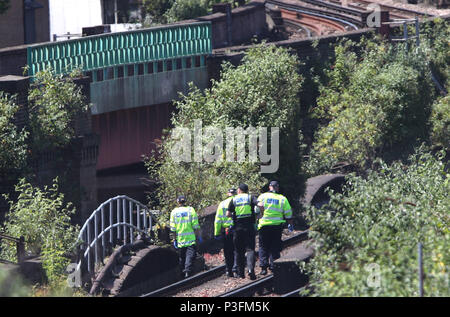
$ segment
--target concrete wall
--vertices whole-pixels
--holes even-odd
[[[15,46],[24,44],[24,15],[23,0],[12,0],[10,3],[10,9],[0,16],[0,48]],[[43,7],[36,10],[35,12],[36,42],[42,42],[49,41],[49,13],[48,0],[39,0],[39,2]]]
[[[12,75],[21,76],[23,75],[23,68],[27,63],[27,49],[28,45],[19,46],[11,47],[0,49],[0,76]]]
[[[91,101],[93,105],[92,114],[96,115],[108,112],[170,102],[178,97],[179,92],[186,93],[188,90],[188,83],[192,82],[198,87],[202,89],[208,86],[208,76],[206,67],[198,67],[189,69],[182,69],[164,72],[134,76],[96,82],[91,83]]]
[[[212,35],[213,33],[212,45],[213,49],[236,45],[243,44],[251,40],[255,36],[262,36],[267,30],[265,7],[263,0],[255,0],[245,5],[232,10],[231,29],[232,39],[232,43],[228,43],[228,28],[226,14],[224,13],[217,13],[195,19],[194,21],[210,21],[212,24]]]
[[[4,13],[0,16],[0,48],[11,46],[20,45],[24,43],[24,39],[23,10],[23,2],[16,0],[10,2],[10,6],[9,10]]]
[[[35,18],[36,38],[36,43],[45,42],[51,41],[50,40],[50,25],[49,4],[49,0],[39,0],[38,2],[44,7],[35,11]]]

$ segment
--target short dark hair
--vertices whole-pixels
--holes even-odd
[[[242,183],[239,185],[239,189],[244,192],[247,193],[248,191],[248,185],[244,183]]]
[[[279,185],[278,181],[271,181],[269,184],[269,186],[275,187],[279,187]]]

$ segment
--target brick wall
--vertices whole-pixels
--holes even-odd
[[[23,0],[10,0],[10,9],[0,16],[0,48],[15,46],[24,44],[24,15]],[[39,0],[38,2],[44,7],[35,10],[35,19],[36,23],[35,27],[36,33],[36,42],[45,42],[50,40],[49,19],[49,5],[48,0]]]
[[[12,75],[23,76],[23,68],[27,63],[27,45],[21,45],[23,46],[18,46],[0,49],[0,76],[7,75]]]
[[[23,0],[14,0],[10,2],[10,8],[4,13],[0,16],[0,48],[12,46],[20,45],[24,43],[23,7]]]

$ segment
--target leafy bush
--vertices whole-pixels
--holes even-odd
[[[22,278],[17,274],[13,273],[9,270],[0,267],[0,297],[19,297],[30,296],[31,290],[24,282]]]
[[[179,21],[186,20],[202,16],[207,15],[208,11],[208,7],[209,1],[207,0],[175,0],[173,4],[170,9],[166,11],[165,16],[168,23],[171,23]]]
[[[394,47],[382,42],[368,42],[363,40],[359,43],[347,42],[335,48],[336,58],[333,68],[326,72],[327,81],[320,89],[320,94],[314,114],[323,122],[316,134],[316,140],[312,148],[308,165],[308,172],[313,175],[329,171],[332,166],[339,162],[346,162],[354,165],[359,171],[369,167],[375,158],[396,150],[399,145],[413,145],[427,138],[429,117],[434,96],[434,91],[424,50],[420,48],[408,53],[402,45]],[[359,49],[361,58],[354,51]]]
[[[431,69],[442,85],[450,87],[450,44],[448,40],[450,37],[450,21],[439,18],[436,18],[429,22],[421,24],[421,41],[428,49],[427,56],[427,60],[429,60]]]
[[[286,162],[284,168],[291,167],[269,177],[279,177],[284,191],[290,189],[290,194],[299,196],[302,185],[299,180],[298,161],[296,156],[288,156],[283,154],[297,149],[298,135],[296,115],[299,107],[298,93],[303,80],[297,72],[299,62],[284,49],[271,46],[258,46],[248,51],[239,66],[235,67],[224,63],[220,81],[212,81],[212,87],[202,92],[192,86],[189,93],[176,103],[177,112],[172,119],[173,128],[182,127],[192,129],[195,125],[195,120],[201,120],[203,127],[214,126],[224,131],[226,127],[280,127],[280,167]],[[160,183],[152,204],[158,204],[162,210],[168,211],[174,207],[177,195],[183,194],[187,196],[188,202],[198,210],[222,200],[227,190],[232,186],[236,186],[241,182],[246,182],[252,192],[258,192],[267,181],[260,173],[260,163],[247,161],[243,163],[222,160],[209,163],[204,161],[187,163],[174,161],[170,154],[177,141],[176,136],[169,133],[160,146],[159,154],[147,160],[146,164],[152,178]],[[283,182],[282,176],[296,180],[291,182]],[[292,165],[286,163],[295,161]]]
[[[307,217],[311,225],[311,236],[317,246],[315,256],[305,268],[311,275],[310,282],[316,296],[418,296],[418,267],[417,246],[420,241],[423,245],[424,255],[424,288],[426,296],[449,296],[450,230],[450,220],[448,211],[450,210],[450,174],[446,173],[443,153],[436,157],[422,151],[411,156],[409,166],[399,163],[388,166],[381,161],[379,172],[370,171],[367,179],[353,175],[348,176],[344,193],[331,193],[331,201],[319,210],[312,207],[307,212]]]
[[[43,260],[43,265],[48,279],[51,282],[63,274],[70,261],[67,257],[70,251],[74,246],[79,228],[70,224],[70,216],[74,214],[75,210],[71,203],[65,203],[63,194],[58,193],[57,179],[55,179],[53,184],[50,188],[46,187],[42,190],[21,179],[16,186],[16,190],[19,194],[17,202],[10,201],[10,209],[6,217],[6,221],[2,229],[6,234],[15,237],[23,236],[25,239],[27,252],[32,254],[41,255]],[[10,244],[4,243],[2,246],[2,257],[14,261],[16,256],[15,249]]]
[[[74,121],[76,114],[87,109],[88,106],[80,87],[75,84],[73,78],[79,75],[79,71],[75,70],[69,76],[57,75],[50,68],[37,73],[34,79],[34,84],[29,93],[30,109],[30,124],[33,137],[33,148],[38,152],[44,149],[66,146],[75,135],[74,126]]]
[[[448,150],[450,149],[450,94],[445,97],[441,98],[437,100],[433,106],[430,120],[432,125],[431,132],[431,139],[434,144],[439,145],[443,147]]]
[[[10,0],[0,0],[0,14],[3,14],[4,13],[9,9],[10,5]]]
[[[174,2],[174,0],[144,0],[143,3],[144,8],[145,12],[149,15],[151,19],[154,24],[163,24],[167,22],[166,18],[164,14],[171,8]]]
[[[12,98],[0,91],[0,169],[0,179],[5,179],[10,177],[12,172],[17,171],[23,168],[26,162],[27,152],[27,147],[26,140],[28,133],[25,129],[19,130],[14,122],[14,118],[19,108],[19,106],[15,104]]]

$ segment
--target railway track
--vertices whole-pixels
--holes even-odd
[[[222,265],[203,272],[199,273],[189,278],[180,281],[159,289],[140,296],[142,297],[167,297],[203,284],[221,276],[225,273],[226,269],[226,265]],[[304,231],[283,240],[283,249],[287,247],[291,246],[307,239],[308,235],[308,231]],[[270,275],[262,279],[258,279],[255,283],[270,277]],[[251,286],[248,290],[251,291]],[[249,285],[254,283],[248,283]]]
[[[258,280],[227,292],[220,295],[217,297],[250,297],[254,295],[256,293],[263,293],[265,289],[270,289],[272,286],[274,277],[272,273],[270,275]]]
[[[391,16],[398,16],[402,18],[412,18],[416,16],[423,17],[424,17],[428,14],[414,10],[404,8],[400,8],[376,2],[365,0],[349,0],[347,1],[351,1],[349,5],[351,5],[355,2],[354,6],[359,6],[356,4],[362,4],[366,9],[369,4],[376,4],[380,6],[382,10],[386,10],[389,11]]]
[[[267,4],[274,6],[276,6],[281,9],[288,10],[295,12],[308,14],[321,16],[326,18],[332,21],[337,21],[343,25],[360,27],[364,26],[367,13],[366,11],[344,8],[339,6],[333,5],[328,6],[321,3],[310,2],[310,0],[306,1],[298,1],[294,3],[290,2],[285,2],[281,0],[268,0]]]
[[[281,12],[285,26],[292,28],[296,32],[303,32],[307,36],[322,35],[337,32],[343,32],[360,28],[366,27],[368,17],[374,10],[368,6],[371,4],[379,5],[382,10],[389,11],[390,20],[408,19],[427,16],[425,13],[409,9],[396,7],[375,2],[368,0],[306,0],[297,1],[287,0],[267,0],[266,6],[278,7]]]

